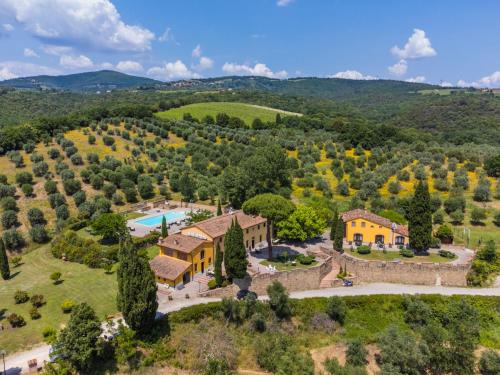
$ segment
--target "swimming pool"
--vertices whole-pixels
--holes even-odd
[[[137,220],[136,223],[139,224],[147,226],[154,226],[161,225],[164,216],[167,222],[167,223],[181,219],[185,219],[185,213],[181,212],[169,211],[158,215],[149,217],[142,219]]]

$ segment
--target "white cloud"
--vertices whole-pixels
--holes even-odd
[[[140,52],[151,49],[151,43],[155,36],[150,30],[136,25],[129,25],[123,22],[119,13],[116,8],[110,0],[1,0],[0,5],[0,12],[15,19],[19,23],[23,25],[25,30],[42,41],[53,45],[82,47],[97,50]]]
[[[424,76],[415,76],[417,77],[412,77],[405,80],[407,82],[418,83],[422,83],[426,81],[426,77]]]
[[[165,31],[158,39],[159,42],[166,42],[170,41],[173,36],[171,32],[171,28],[169,26]]]
[[[364,75],[358,71],[354,70],[347,70],[345,71],[338,72],[332,75],[328,76],[328,78],[339,78],[343,79],[360,80],[374,80],[378,78],[373,76],[368,75]]]
[[[3,31],[8,32],[12,32],[14,30],[14,26],[12,24],[6,23],[1,25],[3,26],[2,27]]]
[[[498,84],[500,84],[500,71],[495,71],[495,72],[488,76],[486,76],[480,79],[479,81],[479,85],[488,87],[495,86]]]
[[[75,56],[67,55],[62,55],[59,61],[60,65],[66,68],[73,69],[80,69],[89,68],[93,66],[93,63],[91,59],[84,55]]]
[[[277,5],[281,7],[283,7],[287,6],[293,2],[293,0],[277,0]]]
[[[388,67],[389,72],[397,76],[401,76],[405,74],[407,71],[408,65],[406,60],[402,59],[393,65]]]
[[[58,56],[71,53],[73,49],[71,47],[63,46],[48,45],[44,45],[43,44],[42,49],[46,54],[51,55]]]
[[[202,52],[201,47],[199,44],[193,49],[192,54],[192,56],[198,58],[202,56]]]
[[[16,78],[17,77],[22,77],[40,75],[56,75],[61,73],[59,70],[44,66],[30,63],[26,63],[19,61],[0,61],[0,80]]]
[[[177,79],[183,79],[200,78],[200,75],[190,70],[181,60],[176,60],[178,61],[165,63],[163,66],[159,66],[150,68],[147,72],[148,75],[154,77],[158,79],[170,80]]]
[[[27,57],[34,57],[38,58],[39,56],[34,50],[29,48],[25,48],[24,51],[24,56]]]
[[[211,58],[203,56],[202,56],[199,61],[199,64],[194,67],[198,70],[205,70],[213,68],[214,62]]]
[[[227,62],[223,65],[222,70],[226,73],[239,75],[243,75],[264,76],[270,78],[274,78],[283,79],[287,77],[288,73],[284,70],[274,72],[264,64],[258,62],[254,67],[247,65],[243,65],[232,63],[227,63]]]
[[[440,81],[440,86],[443,87],[453,87],[453,84],[450,82],[446,81],[442,81],[441,83]]]
[[[391,53],[396,57],[400,59],[414,59],[426,57],[431,57],[436,55],[436,52],[432,46],[430,40],[426,36],[425,31],[418,29],[414,29],[414,31],[403,48],[399,48],[398,46],[391,47]]]
[[[17,78],[18,76],[10,71],[7,67],[0,67],[0,81]]]
[[[135,61],[127,60],[125,61],[121,61],[116,65],[116,69],[123,72],[129,72],[133,73],[140,72],[143,70],[143,66],[139,63]]]
[[[100,68],[103,69],[107,70],[114,69],[114,65],[108,62],[104,62],[100,64]]]

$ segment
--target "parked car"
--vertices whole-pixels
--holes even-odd
[[[257,299],[257,295],[255,292],[247,290],[239,290],[237,293],[236,298],[239,300],[241,300],[245,298],[250,295],[251,295]]]
[[[353,286],[353,282],[350,280],[344,279],[343,282],[343,286],[348,287],[349,287]]]

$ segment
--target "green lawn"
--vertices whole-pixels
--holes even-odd
[[[143,250],[147,253],[148,258],[151,259],[155,258],[159,253],[159,246],[155,245],[153,245]]]
[[[134,219],[139,218],[145,216],[146,216],[146,214],[133,211],[133,212],[126,213],[125,216],[124,214],[126,220]]]
[[[279,271],[289,271],[300,268],[305,269],[310,268],[317,265],[318,263],[317,261],[313,261],[310,265],[304,265],[300,263],[297,260],[296,265],[292,265],[290,262],[286,263],[283,261],[276,259],[272,259],[274,260],[265,260],[259,263],[264,266],[266,266],[271,265],[277,269]]]
[[[158,117],[166,119],[182,119],[185,113],[190,113],[194,118],[201,119],[206,115],[210,115],[214,117],[219,113],[225,113],[230,116],[235,116],[240,118],[246,123],[250,125],[255,118],[259,118],[263,121],[275,121],[276,115],[278,113],[289,115],[301,115],[301,114],[283,111],[267,107],[261,107],[244,103],[222,102],[210,102],[206,103],[197,103],[188,105],[162,112],[157,113]]]
[[[360,254],[355,251],[352,251],[346,248],[345,253],[360,259],[367,260],[388,261],[392,261],[398,259],[404,262],[416,262],[414,263],[429,262],[440,263],[449,262],[453,260],[439,256],[438,254],[432,253],[427,256],[415,256],[411,258],[407,258],[400,255],[399,252],[393,251],[388,251],[385,253],[380,250],[372,250],[370,254]]]
[[[33,346],[41,342],[43,328],[48,327],[59,329],[67,322],[69,316],[62,313],[60,306],[65,299],[71,299],[77,302],[87,302],[94,308],[98,317],[104,320],[106,316],[116,312],[116,296],[117,286],[115,273],[108,275],[101,269],[91,269],[87,266],[55,259],[50,252],[50,245],[45,245],[23,256],[23,264],[16,268],[11,269],[11,274],[15,276],[8,281],[0,280],[0,312],[3,312],[0,323],[9,329],[0,333],[0,348],[6,349],[9,353]],[[34,294],[43,294],[47,303],[38,310],[42,316],[39,320],[31,320],[29,313],[31,306],[29,302],[19,305],[15,305],[13,297],[16,290],[26,290],[30,296]],[[6,317],[11,312],[22,314],[27,324],[21,328],[11,329]],[[62,273],[63,282],[55,286],[49,278],[50,274],[57,271]]]

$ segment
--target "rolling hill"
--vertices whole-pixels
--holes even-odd
[[[67,75],[53,76],[47,75],[17,78],[0,82],[0,86],[16,88],[31,89],[49,89],[75,91],[94,91],[114,89],[126,89],[143,87],[145,86],[150,87],[163,84],[162,82],[147,78],[129,75],[111,70],[104,70],[100,71],[80,73]]]

